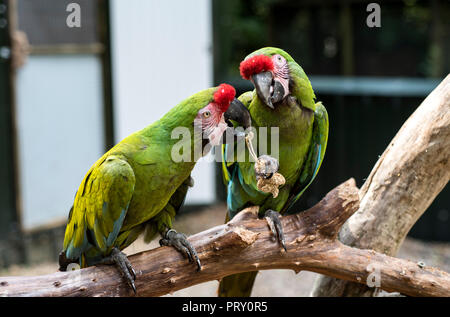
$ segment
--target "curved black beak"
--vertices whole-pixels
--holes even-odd
[[[252,80],[256,90],[258,97],[270,108],[274,109],[274,105],[282,100],[285,94],[285,91],[282,85],[279,81],[273,79],[273,75],[271,71],[267,71],[256,74],[252,76]]]
[[[243,103],[241,102],[236,98],[234,98],[234,99],[230,104],[227,111],[224,114],[224,118],[226,122],[230,124],[230,120],[236,121],[239,125],[246,129],[251,126],[251,118],[249,110],[245,107]]]
[[[224,121],[228,124],[228,128],[224,132],[222,138],[222,142],[229,144],[233,142],[236,143],[245,138],[245,133],[234,128],[233,123],[229,120],[232,120],[238,123],[238,126],[244,127],[244,130],[251,126],[251,118],[249,110],[244,106],[236,97],[230,104],[228,110],[224,114]]]
[[[281,83],[277,80],[275,80],[274,83],[273,87],[273,91],[271,99],[272,104],[275,104],[283,100],[285,94],[285,90]]]
[[[262,72],[252,76],[252,80],[256,90],[258,97],[268,106],[273,109],[274,109],[274,107],[271,100],[271,92],[273,77],[272,72],[268,71],[264,72]]]

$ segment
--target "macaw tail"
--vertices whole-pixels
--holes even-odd
[[[218,294],[219,297],[249,297],[251,293],[254,282],[258,271],[253,271],[251,272],[247,272],[235,274],[228,276],[224,277],[221,281],[219,285]]]

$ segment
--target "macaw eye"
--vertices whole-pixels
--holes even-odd
[[[274,57],[274,61],[277,65],[281,66],[285,64],[286,60],[280,55],[275,55]]]
[[[206,111],[203,113],[203,117],[205,118],[209,118],[211,114],[210,111]]]

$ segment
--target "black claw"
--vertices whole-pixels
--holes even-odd
[[[136,294],[136,287],[134,281],[134,279],[128,268],[125,267],[124,269],[122,266],[123,271],[124,272],[122,272],[125,277],[125,278],[127,281],[127,282],[132,289],[135,294]]]
[[[113,248],[111,255],[101,260],[98,264],[115,264],[123,276],[126,280],[128,284],[132,289],[136,295],[136,287],[134,281],[136,278],[136,273],[128,259],[126,255],[117,248]]]
[[[190,249],[188,249],[185,247],[182,248],[184,252],[188,258],[190,262],[193,262],[193,259],[191,254],[189,250]]]
[[[195,261],[197,265],[197,271],[201,271],[202,267],[201,263],[197,254],[195,250],[193,251],[195,252],[194,255]]]
[[[197,265],[197,270],[200,271],[201,269],[201,265],[197,252],[187,239],[183,241],[184,246],[187,248],[191,263],[192,261],[193,263],[195,258],[195,262]]]
[[[136,280],[136,273],[135,271],[129,262],[127,264],[127,268],[131,275],[133,280]]]
[[[269,209],[270,210],[267,210],[264,216],[269,225],[270,228],[272,232],[277,238],[278,240],[281,244],[284,250],[287,251],[284,234],[281,223],[280,219],[281,215],[277,212]]]
[[[164,238],[160,240],[160,245],[168,246],[170,245],[174,247],[186,257],[188,258],[190,262],[195,262],[197,265],[197,270],[200,271],[201,269],[201,264],[198,255],[196,251],[187,238],[183,233],[179,233],[172,229],[170,229],[165,233]]]
[[[136,287],[134,281],[132,281],[131,280],[130,285],[134,293],[134,294],[138,294],[137,293]]]

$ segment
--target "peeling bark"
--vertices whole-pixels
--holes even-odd
[[[404,124],[398,132],[376,164],[360,191],[360,208],[348,221],[343,227],[340,233],[340,241],[347,245],[364,249],[371,249],[392,256],[396,255],[408,232],[445,186],[450,179],[450,74],[440,84],[422,103]],[[375,296],[377,292],[362,285],[325,277],[319,277],[312,292],[312,296]]]
[[[390,257],[371,250],[363,250],[346,246],[337,240],[338,231],[345,222],[359,207],[358,191],[353,178],[332,190],[317,204],[305,212],[281,218],[286,238],[287,252],[282,249],[270,230],[266,221],[257,218],[258,207],[251,207],[241,212],[228,223],[209,229],[188,238],[196,249],[202,264],[202,270],[197,273],[195,265],[191,263],[172,247],[161,247],[133,255],[129,259],[137,273],[136,285],[137,289],[137,296],[159,296],[203,282],[220,279],[231,274],[256,270],[277,269],[308,270],[338,278],[365,284],[372,278],[373,274],[379,274],[380,288],[390,291],[395,291],[414,296],[450,296],[450,274],[434,268],[421,266],[414,262]],[[60,272],[48,275],[29,277],[0,277],[0,295],[7,296],[135,296],[114,266],[98,266],[70,272]]]

